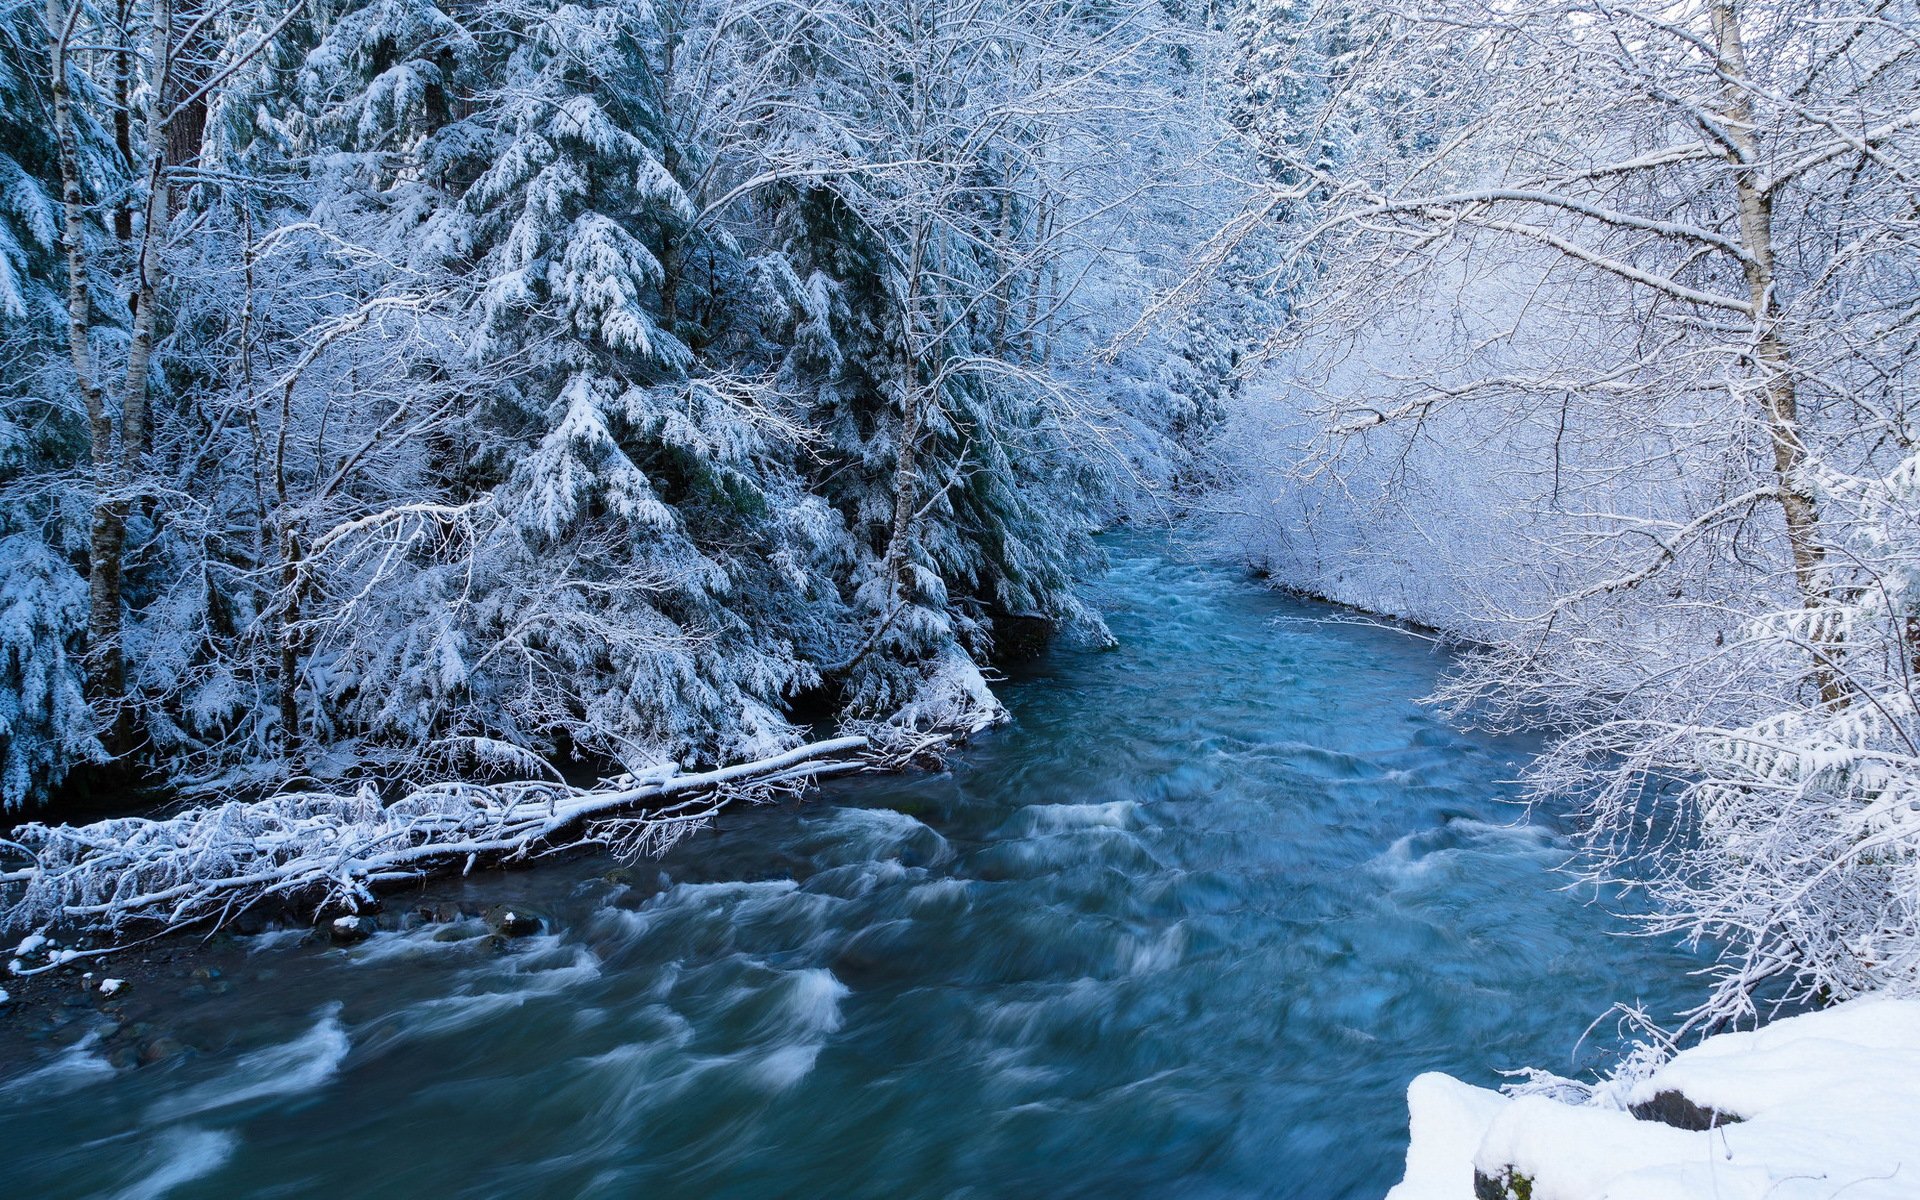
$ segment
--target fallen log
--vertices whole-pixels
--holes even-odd
[[[0,932],[62,928],[103,936],[116,944],[128,936],[226,920],[261,903],[276,902],[314,912],[355,912],[374,903],[377,892],[443,872],[522,860],[578,846],[597,844],[624,856],[659,853],[737,801],[757,802],[800,791],[823,776],[871,768],[868,736],[848,736],[811,743],[772,757],[691,774],[671,764],[586,789],[548,782],[433,784],[385,803],[368,787],[348,795],[306,792],[192,808],[166,818],[122,817],[81,825],[23,824],[0,848],[24,864],[0,872]]]

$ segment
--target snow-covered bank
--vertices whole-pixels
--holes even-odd
[[[1601,1086],[1577,1103],[1542,1093],[1506,1096],[1437,1074],[1421,1075],[1408,1088],[1412,1139],[1405,1178],[1388,1200],[1692,1200],[1786,1200],[1843,1195],[1849,1200],[1908,1200],[1920,1190],[1920,1000],[1868,997],[1782,1020],[1752,1032],[1720,1034],[1680,1053],[1643,1079]]]

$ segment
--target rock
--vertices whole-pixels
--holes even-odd
[[[375,927],[373,921],[366,917],[354,915],[335,918],[329,925],[329,931],[332,942],[337,945],[348,945],[364,941],[373,934]]]
[[[186,1047],[176,1039],[162,1036],[147,1044],[140,1052],[139,1060],[142,1065],[151,1065],[185,1053]]]
[[[514,938],[538,934],[543,926],[541,919],[536,916],[509,909],[500,913],[492,923],[495,930],[503,936]]]
[[[99,992],[105,996],[112,996],[126,986],[126,980],[114,978],[102,979],[99,985]]]
[[[1505,1169],[1497,1176],[1491,1176],[1476,1169],[1474,1175],[1474,1200],[1532,1200],[1533,1190],[1531,1177],[1513,1171],[1510,1167]]]
[[[1676,1089],[1657,1092],[1651,1099],[1630,1106],[1629,1110],[1636,1119],[1658,1122],[1688,1131],[1704,1131],[1741,1121],[1740,1117],[1697,1104]]]
[[[236,915],[229,923],[228,927],[236,934],[243,936],[256,936],[267,931],[271,923],[269,915],[259,907],[251,907]]]

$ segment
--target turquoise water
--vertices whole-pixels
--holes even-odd
[[[1425,642],[1263,591],[1236,572],[1132,538],[1114,544],[1112,572],[1093,589],[1122,644],[1116,652],[1056,649],[1002,688],[1015,720],[964,752],[944,775],[840,782],[808,802],[734,813],[722,828],[630,870],[597,858],[436,887],[423,900],[515,905],[543,915],[548,932],[501,946],[479,920],[386,933],[346,950],[275,935],[212,952],[219,978],[181,981],[178,994],[140,996],[185,1051],[140,1067],[112,1066],[106,1040],[0,1058],[0,1196],[1166,1197],[1378,1197],[1400,1174],[1408,1079],[1433,1068],[1492,1084],[1503,1066],[1576,1070],[1604,1047],[1608,1025],[1580,1044],[1586,1026],[1620,999],[1672,1012],[1689,996],[1689,957],[1619,933],[1624,923],[1557,872],[1566,844],[1542,816],[1527,824],[1503,797],[1527,744],[1454,733],[1415,703],[1444,665]]]

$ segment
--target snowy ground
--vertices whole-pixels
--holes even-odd
[[[1484,1180],[1481,1195],[1526,1196],[1533,1200],[1813,1200],[1909,1200],[1920,1195],[1920,1000],[1865,998],[1776,1022],[1755,1032],[1722,1034],[1681,1053],[1639,1082],[1600,1087],[1583,1103],[1567,1103],[1542,1095],[1507,1096],[1436,1074],[1421,1075],[1408,1088],[1412,1137],[1405,1178],[1387,1200],[1474,1200],[1476,1171]],[[1683,1129],[1627,1111],[1669,1092],[1684,1096],[1715,1128]]]

